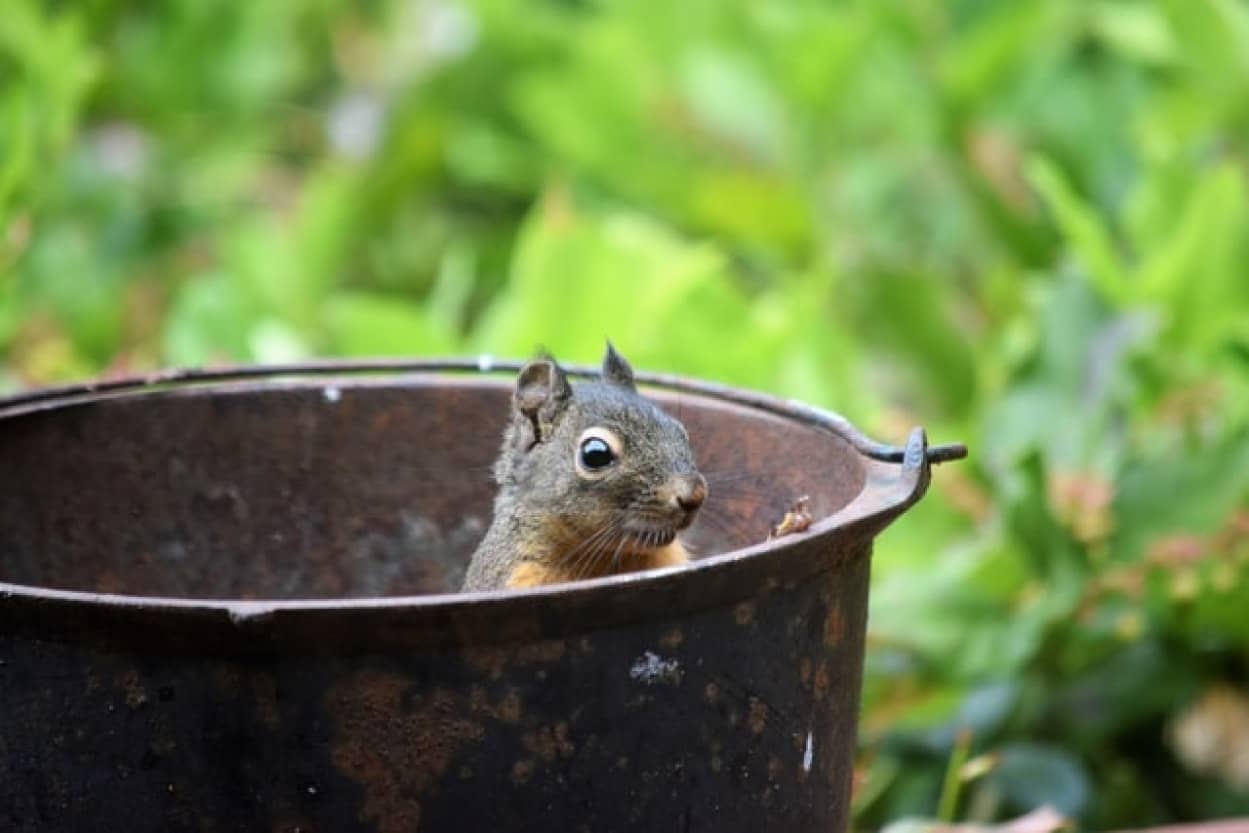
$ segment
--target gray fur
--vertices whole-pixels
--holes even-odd
[[[583,540],[614,521],[639,536],[660,531],[670,535],[690,520],[655,493],[667,483],[701,481],[684,426],[635,391],[630,365],[608,344],[600,381],[579,383],[565,392],[566,378],[552,358],[532,361],[520,372],[510,420],[493,473],[499,486],[492,523],[470,564],[464,590],[500,589],[520,560],[549,552],[544,546],[554,521],[574,539]],[[586,479],[576,473],[577,443],[584,430],[597,426],[607,428],[618,436],[623,446],[614,467],[599,479]]]

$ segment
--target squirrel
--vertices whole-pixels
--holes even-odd
[[[511,405],[511,415],[493,472],[498,488],[491,525],[471,558],[462,590],[470,591],[531,587],[687,563],[689,555],[677,534],[689,527],[708,494],[707,482],[696,467],[685,426],[637,392],[632,367],[608,341],[599,379],[571,386],[565,372],[553,358],[544,355],[525,364],[518,374]]]

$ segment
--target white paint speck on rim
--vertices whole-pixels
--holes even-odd
[[[338,402],[341,398],[341,391],[336,387],[331,386],[324,388],[323,393],[324,397],[327,402],[334,403]]]
[[[636,659],[630,669],[629,674],[631,679],[651,685],[661,682],[679,682],[682,675],[678,660],[663,658],[651,651],[647,651]]]
[[[813,733],[809,730],[806,737],[805,748],[803,756],[802,767],[804,772],[810,772],[813,761]]]
[[[487,354],[480,354],[477,359],[477,367],[480,372],[489,372],[493,369],[494,363],[493,357]]]

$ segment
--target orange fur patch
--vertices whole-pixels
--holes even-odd
[[[506,588],[525,588],[557,583],[567,580],[565,576],[534,561],[524,561],[513,570],[506,583]]]
[[[679,540],[673,540],[670,544],[646,553],[638,559],[641,564],[636,568],[640,570],[682,565],[689,562],[688,552]]]
[[[507,588],[526,588],[568,582],[579,579],[596,578],[611,574],[611,570],[605,570],[599,573],[574,577],[565,570],[555,567],[548,567],[536,561],[526,560],[521,563],[513,570],[506,583]],[[622,559],[621,572],[634,572],[657,568],[683,565],[689,562],[688,552],[678,539],[669,544],[650,551],[629,556]]]

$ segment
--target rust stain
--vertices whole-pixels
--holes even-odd
[[[558,661],[564,656],[566,648],[564,640],[554,639],[535,641],[520,645],[516,650],[515,659],[518,664],[525,665],[541,662],[546,663],[552,663]]]
[[[522,738],[522,743],[526,750],[548,763],[554,761],[557,756],[565,759],[571,757],[575,749],[568,737],[568,723],[560,721],[552,726],[542,727],[533,732],[526,733]]]
[[[831,686],[831,681],[826,661],[822,659],[815,671],[814,684],[814,693],[817,701],[823,700],[828,693]]]
[[[420,799],[446,772],[459,748],[466,743],[480,741],[485,732],[480,725],[456,716],[458,710],[453,695],[442,689],[427,693],[416,691],[409,680],[393,673],[370,671],[360,672],[327,693],[327,712],[336,717],[331,758],[337,770],[362,787],[365,798],[359,814],[360,820],[374,823],[379,833],[412,833],[419,830],[421,815]]]
[[[522,706],[518,692],[514,689],[509,689],[500,701],[496,713],[499,719],[506,723],[512,724],[517,723],[520,719],[522,711]]]
[[[483,646],[470,649],[465,654],[465,658],[470,667],[492,680],[497,680],[502,677],[505,670],[511,666],[524,666],[542,663],[549,664],[557,662],[563,658],[568,648],[562,639],[549,639],[524,642],[510,646]]]
[[[140,680],[138,672],[132,669],[126,672],[119,680],[119,684],[124,694],[124,701],[129,708],[137,709],[146,704],[149,700],[147,693]]]
[[[755,602],[747,601],[739,604],[734,608],[734,620],[739,625],[748,625],[755,621],[756,607]]]
[[[511,779],[514,784],[519,785],[526,783],[532,775],[534,770],[534,762],[529,759],[523,759],[518,761],[512,766]]]
[[[684,635],[681,627],[675,627],[660,638],[659,643],[661,647],[671,650],[679,647],[684,642]]]
[[[839,607],[835,605],[830,608],[825,624],[824,633],[824,642],[826,646],[832,647],[838,645],[841,641],[845,632],[845,626],[844,617]]]
[[[473,685],[468,691],[468,708],[474,715],[484,715],[507,724],[514,724],[520,721],[523,710],[523,706],[518,692],[510,686],[496,704],[491,703],[487,690],[479,685]]]
[[[539,639],[543,633],[539,622],[531,618],[518,617],[509,620],[503,625],[500,631],[500,635],[505,642],[516,643],[524,643]]]
[[[507,650],[495,646],[483,646],[471,648],[464,653],[465,660],[472,669],[494,680],[500,679],[508,660]]]
[[[105,570],[99,577],[96,582],[96,591],[102,593],[123,593],[126,589],[126,585],[122,578],[115,572],[111,570]]]
[[[767,707],[759,698],[751,697],[749,706],[748,726],[753,734],[758,735],[762,734],[767,725]]]

